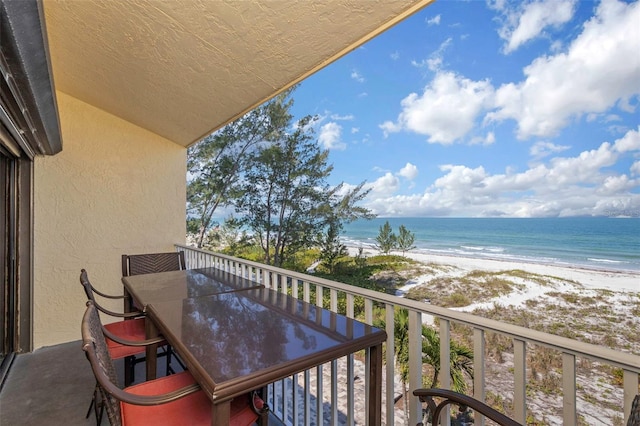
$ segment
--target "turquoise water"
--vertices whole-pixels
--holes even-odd
[[[415,252],[517,261],[521,261],[612,270],[640,272],[640,218],[581,217],[577,218],[390,218],[379,218],[368,221],[359,221],[346,225],[343,240],[350,246],[373,246],[380,227],[388,220],[395,233],[401,224],[416,235]]]

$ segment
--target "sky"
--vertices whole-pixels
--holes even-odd
[[[362,204],[380,217],[505,217],[640,216],[640,2],[551,0],[517,1],[455,1],[439,0],[303,81],[293,94],[293,116],[318,115],[314,126],[319,145],[330,150],[329,161],[334,168],[328,183],[352,187],[364,181],[371,191]]]

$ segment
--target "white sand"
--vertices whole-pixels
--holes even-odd
[[[410,251],[404,254],[409,258],[427,264],[450,265],[456,269],[450,273],[443,273],[443,275],[454,276],[463,275],[473,270],[494,271],[500,271],[517,269],[532,273],[575,281],[579,283],[587,289],[605,289],[617,292],[640,292],[640,273],[589,269],[571,266],[564,267],[555,265],[499,260],[473,258],[458,256],[448,256],[419,253]],[[423,277],[418,277],[400,290],[405,291],[412,287],[426,282],[435,276],[428,275]],[[379,253],[370,249],[364,249],[364,254],[368,257]],[[349,247],[349,254],[353,256],[358,252],[358,247]]]

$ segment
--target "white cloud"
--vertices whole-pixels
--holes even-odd
[[[628,132],[621,138],[616,141],[614,145],[615,149],[619,152],[640,151],[640,124],[637,130],[632,130]]]
[[[380,191],[367,198],[367,207],[382,215],[415,216],[435,215],[470,216],[498,216],[531,217],[589,215],[605,215],[611,211],[637,211],[640,207],[640,195],[634,192],[640,185],[640,161],[634,161],[629,174],[614,172],[611,167],[621,160],[640,155],[639,132],[634,129],[612,143],[604,142],[596,149],[584,151],[573,157],[555,157],[521,172],[515,172],[509,169],[503,173],[491,174],[483,166],[473,167],[457,164],[440,165],[441,175],[424,193],[400,196],[388,191]],[[394,188],[392,175],[388,173],[376,183],[390,190]],[[562,147],[554,146],[549,149],[559,151]]]
[[[451,72],[438,72],[432,81],[424,90],[422,97],[414,92],[401,101],[402,111],[399,115],[396,123],[388,121],[379,126],[386,136],[390,133],[404,130],[428,136],[428,142],[433,143],[450,144],[463,137],[474,128],[476,119],[486,108],[492,104],[494,93],[493,88],[487,80],[475,81],[463,77]]]
[[[342,150],[346,149],[346,144],[343,142],[341,140],[342,127],[338,124],[334,122],[329,122],[321,127],[318,139],[319,141],[325,149]]]
[[[399,186],[399,179],[391,173],[387,172],[371,184],[366,185],[367,189],[370,188],[373,195],[376,196],[388,196],[396,192]]]
[[[486,136],[480,136],[474,137],[470,140],[469,144],[474,145],[478,144],[486,146],[494,144],[496,140],[495,137],[495,133],[493,132],[488,132]]]
[[[355,80],[360,83],[364,83],[365,82],[365,78],[356,70],[353,70],[351,73],[351,78]]]
[[[510,53],[518,49],[521,45],[542,35],[547,27],[557,27],[571,20],[575,11],[576,0],[543,0],[526,3],[515,10],[510,8],[503,4],[499,9],[504,15],[504,19],[503,26],[499,29],[498,33],[506,42],[504,49],[504,53]]]
[[[452,42],[452,38],[448,38],[443,42],[441,43],[437,50],[431,53],[431,55],[426,59],[419,62],[415,60],[411,61],[411,65],[418,68],[422,68],[426,66],[429,70],[435,72],[441,69],[444,59],[444,53],[446,49],[450,46]]]
[[[432,18],[426,19],[427,26],[428,25],[430,26],[435,25],[439,25],[441,21],[441,15],[439,14]]]
[[[350,121],[354,120],[355,116],[351,114],[343,115],[345,116],[341,116],[338,114],[332,114],[331,117],[331,119],[341,121]]]
[[[379,126],[383,131],[385,137],[387,137],[389,133],[391,133],[398,132],[402,130],[402,126],[397,124],[390,121],[386,121],[380,125]]]
[[[400,57],[400,55],[398,51],[396,51],[390,54],[390,58],[395,61],[396,59],[397,61]]]
[[[359,133],[360,129],[357,127],[352,127],[351,130],[351,134],[354,134]]]
[[[534,136],[547,137],[555,135],[572,119],[591,113],[602,113],[616,105],[626,111],[634,108],[630,101],[640,95],[640,39],[637,35],[640,18],[640,2],[627,4],[612,0],[602,0],[593,18],[584,24],[583,31],[570,45],[567,52],[553,56],[540,56],[523,70],[526,78],[523,82],[505,84],[496,91],[496,111],[486,115],[486,122],[514,119],[518,122],[517,135],[521,140]]]
[[[403,177],[409,180],[413,180],[417,177],[418,173],[418,167],[410,163],[407,163],[398,173],[398,175]]]
[[[557,145],[550,142],[540,141],[532,145],[530,149],[530,155],[535,159],[540,159],[546,157],[550,155],[564,151],[570,148],[570,146],[562,145]]]

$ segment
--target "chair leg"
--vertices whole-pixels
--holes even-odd
[[[171,374],[175,373],[171,367],[171,359],[172,351],[171,346],[167,344],[166,351],[166,374],[167,376]]]
[[[90,403],[90,405],[86,414],[85,419],[88,419],[90,415],[95,402],[95,392],[94,390],[94,395]]]
[[[86,414],[85,418],[88,419],[90,415],[93,407],[96,419],[96,425],[99,426],[101,425],[102,418],[104,410],[104,406],[102,403],[102,396],[99,389],[98,383],[96,383],[94,390],[92,399],[90,405]]]
[[[135,372],[136,356],[128,356],[124,358],[124,386],[127,387],[131,385],[135,380]]]
[[[98,413],[97,404],[96,405],[96,421],[97,426],[101,426],[103,414],[104,412],[104,403],[103,405],[101,402],[99,411]]]

